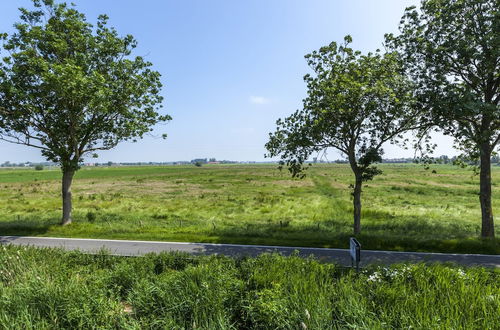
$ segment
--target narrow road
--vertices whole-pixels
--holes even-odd
[[[221,254],[231,256],[255,256],[267,252],[278,252],[284,255],[289,255],[297,250],[301,256],[307,256],[314,255],[317,259],[327,262],[333,262],[343,265],[351,265],[349,250],[343,249],[317,248],[270,246],[256,245],[221,244],[172,242],[140,241],[93,239],[60,238],[38,237],[8,236],[0,236],[0,244],[10,244],[24,246],[63,248],[69,250],[78,250],[89,253],[95,253],[103,249],[114,255],[131,256],[143,255],[149,253],[170,252],[174,251],[188,253],[194,255],[202,255]],[[402,262],[450,262],[468,266],[479,266],[500,268],[500,255],[459,254],[405,252],[361,250],[361,266],[371,264],[388,264]]]

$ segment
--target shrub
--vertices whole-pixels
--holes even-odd
[[[88,213],[87,211],[86,217],[87,221],[92,223],[93,222],[96,220],[96,214],[93,212],[89,211]]]

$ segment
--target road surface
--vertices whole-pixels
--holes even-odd
[[[278,252],[284,255],[289,255],[297,250],[300,256],[313,256],[322,261],[331,262],[346,266],[351,264],[349,250],[343,249],[317,248],[270,246],[258,245],[221,244],[201,243],[142,241],[94,239],[59,238],[12,236],[0,236],[0,244],[9,244],[26,246],[63,248],[69,250],[78,250],[89,253],[95,253],[103,249],[114,255],[133,256],[143,255],[149,253],[170,252],[174,251],[188,253],[194,255],[202,255],[221,254],[231,256],[255,256],[267,252]],[[361,266],[372,264],[387,264],[403,262],[450,262],[467,266],[480,266],[500,268],[500,255],[459,254],[405,252],[361,250]]]

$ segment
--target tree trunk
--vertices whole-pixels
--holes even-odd
[[[361,194],[362,182],[361,175],[356,175],[356,180],[353,193],[353,197],[354,217],[354,235],[356,235],[360,234],[361,230]]]
[[[481,238],[494,238],[494,222],[492,209],[491,196],[492,192],[491,187],[491,150],[489,142],[481,144],[480,169],[480,200],[482,216],[482,223]]]
[[[66,225],[71,223],[72,199],[71,186],[73,178],[75,171],[73,170],[69,170],[63,169],[62,188],[62,205],[63,203],[62,225]]]

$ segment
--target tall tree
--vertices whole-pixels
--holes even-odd
[[[152,64],[139,57],[131,57],[131,51],[138,45],[131,35],[120,37],[115,29],[107,26],[107,15],[98,16],[97,28],[88,23],[84,15],[65,3],[57,4],[50,0],[33,0],[34,10],[21,9],[21,22],[15,24],[15,34],[2,36],[4,56],[0,66],[0,138],[6,141],[38,148],[47,159],[60,164],[62,171],[62,193],[63,207],[62,224],[71,223],[71,186],[74,174],[79,168],[84,156],[115,147],[119,142],[139,138],[151,130],[154,124],[172,119],[167,115],[161,115],[160,74],[151,69]]]
[[[500,143],[500,69],[500,2],[496,0],[423,0],[419,11],[414,7],[407,8],[401,22],[399,36],[386,35],[387,44],[402,53],[409,72],[416,83],[419,106],[426,110],[426,116],[422,117],[422,122],[439,127],[444,133],[453,137],[458,148],[462,150],[465,158],[479,161],[480,173],[480,192],[479,196],[482,214],[482,238],[494,238],[494,224],[492,208],[491,171],[491,156]]]
[[[304,79],[307,84],[307,96],[303,102],[303,109],[282,120],[278,119],[276,132],[270,134],[270,141],[265,145],[269,152],[268,157],[280,156],[282,165],[287,165],[293,176],[303,176],[304,163],[312,154],[330,148],[334,148],[343,154],[348,160],[354,175],[353,196],[354,233],[359,234],[361,230],[361,199],[362,183],[382,172],[372,164],[381,161],[383,143],[390,142],[401,142],[403,138],[402,134],[416,126],[415,109],[412,105],[412,87],[408,80],[401,73],[401,66],[396,53],[369,53],[365,55],[348,47],[352,39],[347,35],[344,44],[338,46],[335,42],[305,56],[308,64],[315,73],[305,75]]]

